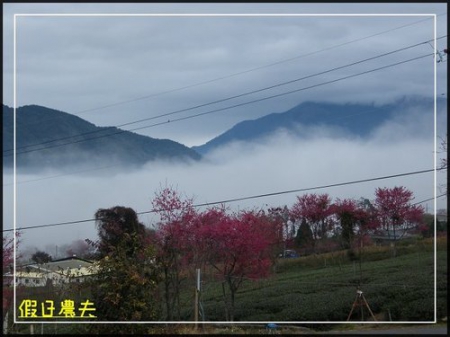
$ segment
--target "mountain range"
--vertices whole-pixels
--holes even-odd
[[[350,136],[369,137],[372,132],[388,121],[412,109],[432,118],[434,109],[434,99],[409,95],[392,103],[383,105],[350,103],[340,104],[325,102],[304,102],[284,112],[269,114],[254,120],[245,120],[200,146],[189,147],[168,139],[157,139],[112,127],[99,127],[76,116],[60,111],[36,105],[27,105],[16,109],[16,161],[18,170],[33,172],[49,168],[100,167],[110,166],[139,167],[148,162],[160,159],[174,161],[198,161],[210,152],[234,142],[255,142],[275,134],[281,130],[301,138],[307,130],[323,127],[328,127]],[[7,169],[13,166],[13,109],[3,104],[3,167]],[[439,97],[437,101],[438,109],[447,105],[447,99]]]
[[[434,109],[434,99],[417,96],[408,96],[397,100],[392,103],[382,105],[368,104],[339,104],[323,102],[304,102],[287,111],[279,113],[272,113],[256,119],[242,121],[223,133],[202,145],[191,148],[203,155],[233,142],[254,142],[272,135],[281,130],[286,131],[301,138],[303,131],[310,127],[330,127],[352,136],[367,137],[377,128],[387,121],[400,114],[411,109],[427,112],[432,116]],[[447,98],[437,98],[438,107],[447,106]]]
[[[35,171],[50,168],[88,167],[118,165],[125,167],[137,167],[151,161],[160,159],[181,161],[192,160],[200,160],[201,156],[196,152],[182,144],[166,139],[156,139],[113,127],[99,127],[76,116],[60,111],[36,105],[27,105],[16,109],[16,165],[18,170]],[[11,169],[13,162],[13,109],[3,104],[3,166]]]

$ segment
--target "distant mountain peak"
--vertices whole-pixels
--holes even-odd
[[[190,160],[198,161],[201,157],[198,153],[182,144],[167,139],[161,140],[118,129],[114,127],[99,127],[75,115],[37,105],[27,105],[16,109],[16,140],[17,168],[29,171],[36,171],[54,168],[60,169],[78,166],[91,167],[113,165],[128,167],[135,166],[140,166],[150,161],[159,160],[183,161]],[[3,165],[7,168],[12,167],[13,139],[13,109],[3,104]]]
[[[336,103],[316,101],[306,101],[284,112],[271,113],[259,118],[238,123],[228,130],[202,145],[191,148],[203,155],[215,149],[236,141],[247,142],[253,142],[263,137],[267,137],[274,134],[281,129],[301,137],[300,131],[306,127],[321,126],[343,130],[350,135],[361,137],[366,137],[376,128],[386,121],[393,117],[396,112],[409,107],[419,106],[428,108],[433,107],[434,99],[418,96],[404,96],[389,104],[361,103]],[[439,104],[446,104],[446,99],[438,98]]]

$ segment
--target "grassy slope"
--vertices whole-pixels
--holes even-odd
[[[283,261],[278,268],[278,273],[267,279],[254,282],[248,281],[243,284],[237,295],[235,321],[286,322],[346,321],[356,297],[356,291],[360,276],[359,263],[349,261],[343,251],[331,254],[312,256]],[[371,247],[362,253],[361,276],[363,294],[378,321],[434,321],[434,254],[432,244],[421,241],[411,245],[399,246],[399,256],[391,259],[389,247]],[[224,321],[220,283],[210,280],[202,294],[202,299],[206,320],[211,321]],[[437,260],[437,297],[438,319],[447,316],[447,250],[438,249]],[[351,317],[350,321],[361,321],[361,309],[357,307]],[[364,306],[363,319],[368,319],[370,314]],[[184,320],[190,320],[189,313],[192,310],[186,309]]]

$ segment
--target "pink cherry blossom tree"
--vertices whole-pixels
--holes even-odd
[[[234,321],[235,296],[242,282],[248,279],[253,280],[268,276],[271,269],[271,246],[276,239],[270,229],[272,225],[269,220],[262,212],[250,211],[243,211],[229,216],[223,208],[214,208],[206,211],[199,215],[198,220],[203,225],[198,226],[197,241],[203,248],[203,257],[216,271],[222,282],[222,288],[225,307],[225,315],[227,320]]]
[[[192,234],[189,229],[191,223],[195,217],[196,213],[192,203],[192,199],[183,199],[178,191],[170,187],[167,187],[156,193],[152,202],[153,210],[159,217],[154,238],[154,243],[157,248],[157,260],[162,269],[164,289],[164,298],[166,309],[166,320],[180,319],[180,286],[184,279],[181,275],[191,255],[191,249]]]
[[[315,252],[317,241],[325,237],[327,232],[332,228],[332,220],[330,216],[332,215],[333,211],[331,207],[331,199],[328,194],[316,194],[306,194],[301,196],[297,196],[297,201],[292,207],[290,211],[291,216],[296,220],[305,221],[310,227],[312,235],[312,246],[313,252]]]
[[[424,211],[422,206],[410,204],[413,199],[414,199],[412,191],[409,190],[402,186],[391,188],[377,188],[375,193],[376,197],[374,205],[375,205],[378,223],[378,230],[392,240],[393,244],[393,256],[396,257],[396,242],[404,236],[407,231],[417,228],[422,224]]]

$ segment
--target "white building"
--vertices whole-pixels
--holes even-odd
[[[49,283],[56,285],[64,284],[74,282],[80,283],[90,276],[96,273],[98,271],[96,264],[90,261],[74,256],[57,260],[42,264],[29,264],[16,267],[15,276],[15,282],[17,286],[21,285],[25,286],[36,287],[44,286]],[[4,285],[13,285],[14,275],[13,270],[3,275],[3,279]]]

